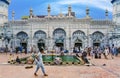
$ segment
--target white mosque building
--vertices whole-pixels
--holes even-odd
[[[67,15],[62,14],[62,12],[57,15],[52,15],[51,12],[51,7],[50,5],[46,6],[48,8],[46,8],[48,13],[47,15],[43,15],[41,16],[35,15],[32,9],[28,10],[30,11],[29,16],[25,16],[20,20],[14,20],[14,18],[15,12],[12,13],[12,16],[13,20],[8,22],[4,21],[4,25],[3,29],[4,29],[1,33],[1,46],[6,46],[14,48],[17,47],[21,46],[24,48],[29,49],[30,46],[35,46],[39,48],[43,47],[49,50],[55,49],[53,48],[57,47],[61,47],[66,49],[70,49],[74,47],[82,48],[94,46],[101,46],[108,45],[116,43],[112,37],[114,36],[113,34],[115,27],[118,27],[120,22],[119,20],[120,18],[120,12],[118,8],[120,8],[120,0],[112,0],[113,8],[113,20],[108,19],[108,12],[106,9],[105,13],[106,19],[97,19],[99,20],[94,19],[89,15],[90,9],[87,7],[85,11],[86,11],[86,16],[83,18],[79,18],[75,17],[75,12],[72,11],[72,7],[70,4],[68,7],[68,13],[65,14]],[[1,0],[0,3],[0,4],[3,3],[8,6],[9,5],[9,1],[5,0]],[[1,20],[4,17],[0,17]],[[8,15],[6,15],[7,18]],[[1,8],[0,10],[1,12]]]

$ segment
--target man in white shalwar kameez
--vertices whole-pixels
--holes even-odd
[[[37,72],[41,66],[42,73],[43,71],[44,76],[48,76],[45,72],[43,61],[42,57],[42,53],[44,53],[44,50],[42,49],[40,49],[40,51],[37,55],[36,57],[35,55],[35,60],[37,67],[36,65],[36,69],[34,75],[37,76]]]

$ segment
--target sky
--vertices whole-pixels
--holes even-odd
[[[91,18],[96,19],[105,19],[105,10],[107,9],[109,12],[109,17],[107,18],[112,19],[112,5],[110,1],[111,0],[11,0],[11,2],[9,6],[9,20],[13,19],[12,18],[11,15],[12,17],[12,13],[13,9],[15,12],[15,20],[20,20],[22,16],[28,16],[29,14],[29,9],[32,8],[34,13],[34,15],[47,15],[47,7],[49,3],[51,7],[51,15],[58,15],[61,11],[64,15],[65,14],[68,12],[68,6],[71,5],[72,7],[72,11],[75,12],[77,18],[84,18],[86,15],[86,11],[85,13],[86,7],[89,7],[90,11],[90,14]]]

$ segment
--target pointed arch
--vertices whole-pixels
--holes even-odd
[[[22,31],[20,32],[18,32],[16,36],[18,37],[16,38],[23,39],[24,39],[28,38],[28,34],[26,32]]]
[[[92,35],[92,39],[95,41],[100,41],[100,38],[101,40],[104,36],[104,34],[102,32],[98,31],[94,32]]]
[[[58,28],[53,31],[53,36],[55,39],[64,38],[66,37],[66,33],[64,29],[60,28]]]
[[[85,33],[83,31],[79,30],[78,30],[74,32],[73,31],[72,37],[73,35],[73,38],[85,37]]]
[[[45,39],[46,37],[46,32],[42,31],[43,30],[39,30],[34,33],[34,38],[41,39]]]

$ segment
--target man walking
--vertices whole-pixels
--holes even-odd
[[[42,57],[42,53],[44,53],[44,50],[42,49],[40,49],[40,51],[36,57],[35,55],[35,60],[37,67],[36,65],[36,69],[34,75],[37,76],[37,72],[41,66],[42,73],[43,71],[44,76],[48,76],[45,72],[43,61]]]

